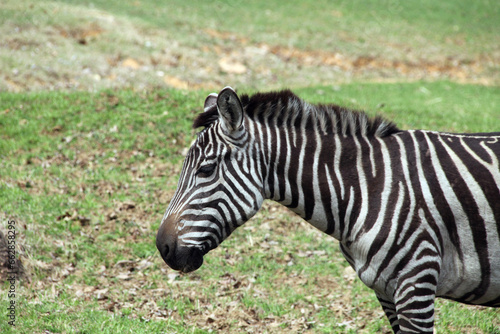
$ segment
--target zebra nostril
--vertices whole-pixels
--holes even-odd
[[[169,251],[169,247],[166,243],[164,246],[163,253],[162,255],[165,257],[168,255]]]
[[[167,242],[157,242],[157,248],[159,251],[161,256],[166,263],[167,261],[167,264],[172,261],[172,256],[170,253],[171,248],[170,247]],[[170,258],[170,262],[169,260]]]
[[[158,232],[156,239],[156,245],[161,255],[164,260],[166,259],[171,249],[170,248],[170,239],[168,235],[168,233],[166,233],[165,229],[160,229]]]

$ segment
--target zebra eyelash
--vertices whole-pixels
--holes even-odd
[[[213,174],[215,170],[217,165],[214,163],[210,164],[208,164],[200,166],[197,171],[196,170],[195,176],[205,177],[209,177]]]

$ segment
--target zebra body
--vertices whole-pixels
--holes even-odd
[[[201,266],[204,254],[215,247],[258,211],[264,199],[272,199],[288,207],[320,230],[339,240],[342,253],[364,283],[375,291],[395,333],[409,333],[432,332],[434,316],[434,298],[438,296],[466,303],[499,307],[500,300],[500,133],[482,134],[452,134],[418,130],[402,131],[391,123],[378,118],[370,119],[363,113],[348,111],[336,106],[310,105],[288,91],[238,97],[232,89],[226,87],[219,95],[211,94],[205,102],[205,111],[195,120],[194,127],[204,126],[186,157],[177,190],[163,218],[157,237],[157,246],[165,261],[174,269],[192,271]]]

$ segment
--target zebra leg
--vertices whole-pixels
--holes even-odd
[[[397,314],[395,305],[393,302],[386,299],[378,294],[376,294],[379,302],[381,305],[384,311],[395,334],[400,334],[399,321]]]
[[[396,293],[395,309],[396,309],[400,333],[433,333],[434,319],[434,311],[435,287],[430,287],[422,283],[420,288],[418,283],[410,287],[407,286],[404,290],[400,289],[399,293]]]

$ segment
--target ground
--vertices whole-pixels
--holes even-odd
[[[8,222],[15,221],[17,255],[23,269],[17,279],[17,330],[24,333],[163,332],[204,333],[208,332],[299,333],[391,333],[390,328],[373,293],[360,282],[340,254],[337,243],[276,204],[266,202],[261,212],[205,258],[205,265],[193,274],[180,274],[165,266],[154,245],[155,233],[175,188],[183,157],[196,132],[190,126],[208,93],[230,85],[244,92],[290,87],[310,102],[345,104],[393,119],[403,128],[421,127],[449,131],[499,131],[500,37],[496,31],[500,6],[483,1],[469,5],[466,1],[423,2],[426,12],[413,5],[381,0],[376,5],[355,1],[340,1],[334,6],[324,1],[298,1],[270,9],[266,1],[232,2],[175,1],[158,4],[154,1],[4,1],[0,4],[0,232],[0,274],[6,278],[6,239]],[[499,333],[500,316],[497,310],[438,301],[437,332],[452,333]],[[8,284],[2,286],[1,308],[9,304]],[[13,329],[0,320],[1,332]]]

